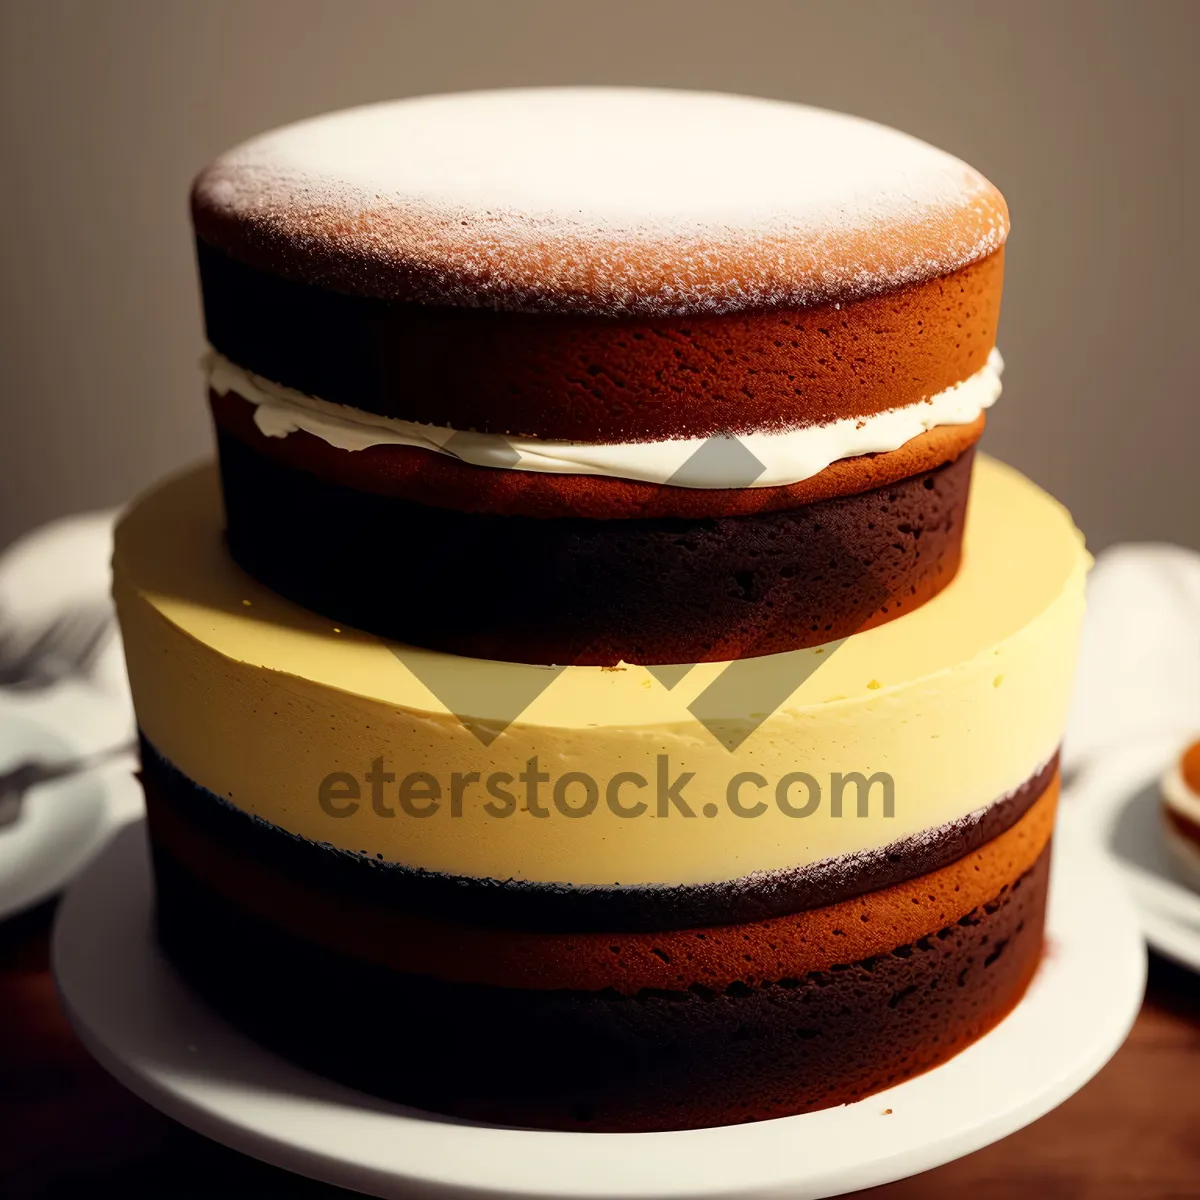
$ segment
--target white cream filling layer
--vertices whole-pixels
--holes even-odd
[[[937,426],[970,424],[997,400],[1001,390],[1002,358],[994,348],[984,369],[950,388],[911,404],[871,415],[783,431],[662,441],[601,444],[552,441],[464,431],[381,416],[313,397],[255,375],[213,351],[206,360],[209,387],[219,394],[235,393],[256,406],[255,423],[264,436],[281,438],[301,430],[339,449],[355,451],[378,445],[411,446],[451,456],[471,465],[548,473],[603,476],[692,488],[733,488],[782,486],[806,480],[840,459],[896,450],[908,441]]]

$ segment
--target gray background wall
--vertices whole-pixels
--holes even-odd
[[[1196,384],[1198,147],[1200,4],[937,0],[809,3],[762,0],[556,2],[333,0],[9,2],[0,7],[0,271],[0,543],[56,514],[123,501],[163,473],[208,452],[210,440],[196,364],[203,347],[185,201],[190,178],[212,155],[253,133],[322,110],[419,92],[515,84],[591,82],[658,84],[750,92],[847,110],[906,129],[971,161],[1002,186],[1014,213],[1001,341],[1007,362],[1006,387],[985,443],[1067,501],[1095,547],[1128,538],[1170,539],[1200,547],[1200,398]]]

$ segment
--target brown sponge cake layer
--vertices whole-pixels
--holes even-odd
[[[192,781],[142,739],[142,771],[152,835],[178,861],[240,906],[314,940],[391,965],[421,963],[421,971],[472,982],[542,981],[540,986],[615,987],[622,991],[689,984],[679,973],[692,963],[705,981],[785,974],[835,946],[835,958],[852,946],[865,955],[879,935],[903,937],[906,923],[929,897],[924,881],[938,877],[944,894],[969,907],[1038,854],[1049,833],[1058,792],[1057,755],[1016,790],[966,817],[868,851],[716,883],[630,886],[587,886],[459,876],[422,870],[313,842],[251,815]],[[870,897],[921,877],[913,902],[890,906],[900,925],[871,909]],[[685,931],[699,926],[758,930],[756,938],[711,934],[700,943]],[[796,915],[817,910],[820,919]]]
[[[417,447],[382,444],[355,451],[339,448],[301,429],[282,437],[265,436],[255,423],[255,405],[234,393],[209,392],[215,427],[277,463],[353,489],[458,511],[541,518],[570,517],[609,520],[643,517],[706,518],[776,511],[891,485],[954,460],[976,444],[986,426],[984,413],[968,425],[941,425],[915,437],[894,451],[860,455],[835,462],[814,476],[791,485],[736,488],[700,488],[663,485],[604,476],[549,473],[483,467]]]
[[[178,969],[218,1011],[285,1056],[356,1087],[422,1108],[500,1123],[564,1129],[625,1130],[679,1129],[776,1117],[853,1101],[937,1065],[992,1028],[1018,1001],[1038,965],[1042,939],[1050,847],[966,912],[933,894],[920,935],[887,944],[863,958],[848,952],[827,965],[767,980],[649,988],[625,996],[610,988],[590,990],[463,983],[386,967],[317,946],[249,913],[209,887],[155,842],[159,939]],[[912,907],[908,895],[883,893],[877,901],[885,912],[890,900]]]
[[[886,622],[921,605],[948,584],[958,569],[974,449],[951,462],[883,488],[775,512],[704,519],[660,518],[600,522],[583,518],[540,519],[453,511],[343,487],[261,455],[234,436],[218,435],[230,551],[241,567],[270,588],[313,611],[383,637],[457,654],[504,661],[590,665],[689,663],[751,657],[819,645]]]
[[[1003,250],[946,275],[867,298],[800,308],[659,318],[508,312],[424,305],[349,294],[291,280],[238,262],[200,239],[198,250],[208,341],[241,368],[308,395],[376,414],[462,430],[559,440],[612,443],[689,438],[803,427],[910,405],[950,388],[983,369],[994,346],[1003,279]]]

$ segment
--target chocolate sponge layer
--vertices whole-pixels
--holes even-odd
[[[199,239],[197,246],[208,340],[220,353],[255,374],[321,399],[378,414],[458,429],[569,441],[630,442],[795,428],[916,404],[983,369],[995,341],[1003,279],[1003,250],[946,275],[873,296],[806,308],[660,318],[552,313],[521,313],[427,305],[346,294],[245,265]],[[311,243],[294,247],[302,263],[313,253]]]
[[[1039,962],[1049,864],[1049,846],[1029,869],[961,918],[868,958],[754,985],[735,981],[721,988],[647,989],[630,996],[609,991],[547,990],[454,982],[393,970],[317,947],[251,916],[214,892],[155,845],[159,939],[178,970],[219,1012],[277,1052],[349,1085],[419,1108],[505,1124],[562,1129],[643,1131],[690,1128],[772,1118],[853,1101],[937,1065],[986,1032],[1018,1002]]]
[[[358,491],[263,456],[234,436],[218,435],[230,550],[241,567],[272,589],[316,612],[380,636],[456,654],[507,661],[591,665],[685,663],[752,657],[824,644],[911,611],[951,582],[959,563],[974,452],[886,487],[783,510],[734,517],[629,519],[535,518],[455,511]]]

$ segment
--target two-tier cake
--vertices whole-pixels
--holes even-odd
[[[832,112],[745,98],[645,90],[555,89],[435,97],[374,106],[298,124],[235,149],[201,174],[193,196],[219,462],[168,482],[128,513],[117,533],[114,582],[139,720],[162,945],[181,972],[221,1012],[279,1051],[358,1087],[429,1109],[512,1124],[603,1130],[667,1129],[761,1119],[852,1101],[937,1064],[989,1030],[1019,1000],[1039,961],[1061,737],[1089,560],[1067,512],[1016,473],[973,452],[1000,384],[995,342],[1008,214],[999,192],[964,163],[902,134]]]

